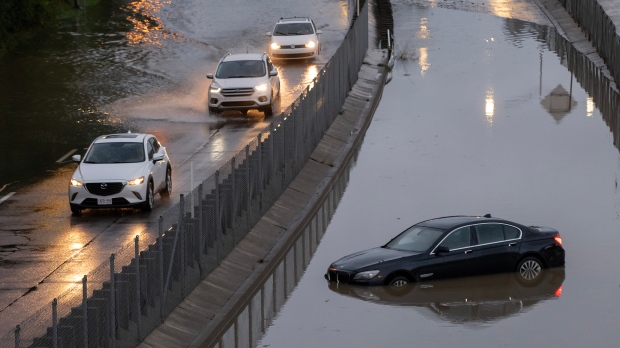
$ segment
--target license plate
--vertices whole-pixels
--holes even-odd
[[[112,203],[112,198],[98,198],[97,203],[98,201],[98,205],[111,205]]]

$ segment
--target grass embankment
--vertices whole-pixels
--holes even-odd
[[[18,44],[25,41],[40,29],[50,25],[61,19],[74,17],[80,15],[79,7],[84,6],[90,6],[104,0],[0,0],[0,56],[9,52]]]

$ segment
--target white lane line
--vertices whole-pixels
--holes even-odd
[[[77,149],[73,149],[71,150],[66,154],[62,157],[56,161],[56,163],[60,163],[64,161],[67,158],[77,151]]]
[[[8,199],[16,193],[17,192],[11,192],[5,196],[1,198],[0,199],[0,204],[7,200]]]

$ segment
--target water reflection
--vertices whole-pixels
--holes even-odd
[[[546,96],[542,99],[540,103],[551,115],[558,125],[564,117],[577,105],[577,102],[573,99],[571,94],[561,85],[558,85]]]
[[[423,310],[424,314],[430,314],[431,318],[457,324],[484,323],[496,322],[507,317],[523,313],[542,302],[560,297],[565,276],[564,267],[545,270],[536,284],[529,284],[520,279],[517,273],[508,273],[477,277],[471,277],[416,283],[403,288],[397,289],[385,286],[358,286],[329,282],[328,287],[334,292],[362,300],[390,306],[415,307]]]
[[[161,46],[163,40],[172,35],[165,32],[161,18],[156,15],[164,5],[169,5],[171,1],[149,0],[132,1],[126,8],[133,14],[125,19],[130,22],[132,27],[130,31],[126,33],[129,43],[134,45],[143,43],[147,43]]]

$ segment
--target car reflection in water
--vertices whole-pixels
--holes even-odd
[[[468,277],[413,283],[400,288],[381,286],[363,286],[332,282],[327,282],[330,290],[348,296],[375,303],[396,306],[411,306],[425,309],[424,314],[432,313],[431,317],[457,324],[471,324],[495,322],[507,317],[521,313],[544,301],[559,298],[562,292],[562,285],[565,278],[565,270],[563,266],[558,268],[545,269],[535,283],[524,281],[518,273],[506,273],[474,277]]]

